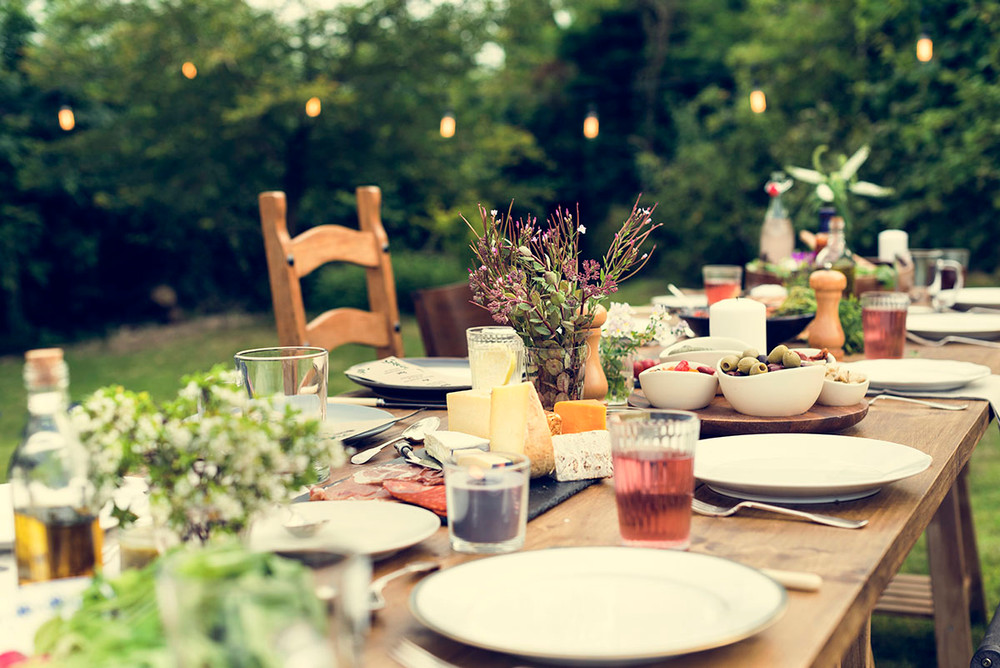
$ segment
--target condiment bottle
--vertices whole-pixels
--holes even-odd
[[[67,415],[68,370],[60,348],[27,351],[24,378],[27,394],[28,420],[23,439],[12,456],[8,477],[11,485],[15,530],[15,552],[19,584],[92,575],[101,563],[103,537],[93,504],[93,487],[88,475],[88,457]]]
[[[818,215],[818,225],[817,232],[814,237],[815,243],[813,250],[818,254],[827,244],[829,236],[830,226],[830,220],[836,212],[836,208],[829,206],[824,206],[819,208]]]
[[[788,213],[781,200],[781,196],[791,185],[791,180],[786,179],[783,172],[774,172],[764,189],[770,197],[770,201],[760,233],[760,256],[765,262],[776,263],[791,257],[794,249],[795,240],[793,227]]]
[[[844,229],[845,225],[843,217],[833,215],[830,219],[830,233],[825,247],[816,254],[815,267],[819,269],[833,269],[844,274],[846,281],[844,296],[853,295],[855,274],[855,261],[847,248]]]
[[[842,357],[845,338],[839,315],[839,302],[846,283],[846,278],[840,271],[820,269],[810,274],[809,285],[814,290],[817,304],[816,314],[808,329],[808,343],[811,348],[825,348],[838,359]]]

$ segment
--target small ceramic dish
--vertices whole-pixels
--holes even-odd
[[[802,414],[811,408],[819,396],[825,379],[826,364],[815,364],[747,376],[730,376],[719,370],[717,363],[716,368],[719,385],[725,397],[737,412],[756,417],[785,417]]]
[[[863,400],[869,388],[869,380],[865,375],[850,370],[847,365],[832,365],[827,367],[827,371],[823,386],[817,403],[828,406],[853,406]],[[858,378],[864,379],[857,383]]]
[[[644,394],[651,405],[656,408],[682,410],[695,410],[706,407],[715,397],[718,385],[717,370],[714,375],[695,371],[675,371],[667,369],[678,362],[667,362],[655,366],[642,372],[639,377]],[[688,360],[689,365],[694,368],[708,365],[692,360]]]

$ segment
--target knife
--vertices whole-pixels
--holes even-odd
[[[437,462],[429,457],[418,455],[414,450],[413,446],[407,441],[402,441],[393,445],[400,456],[401,456],[409,463],[435,470],[442,470],[442,466]]]
[[[439,401],[403,401],[389,400],[379,397],[332,397],[328,399],[328,403],[339,404],[354,405],[385,408],[417,408],[440,409],[446,408],[446,403]]]

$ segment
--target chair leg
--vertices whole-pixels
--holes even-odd
[[[964,666],[972,652],[972,643],[964,545],[961,529],[959,487],[957,483],[949,491],[927,528],[927,544],[934,610],[935,638],[939,666]]]

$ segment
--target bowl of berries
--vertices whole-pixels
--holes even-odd
[[[683,410],[694,410],[706,407],[716,395],[718,384],[717,371],[712,367],[695,361],[679,360],[659,364],[640,373],[640,380],[643,391],[650,404],[656,408]]]
[[[723,394],[736,412],[757,417],[786,417],[804,413],[812,407],[822,391],[829,357],[825,350],[815,353],[793,349],[780,344],[764,355],[753,349],[744,350],[741,355],[729,355],[720,359],[716,366],[719,384]]]

